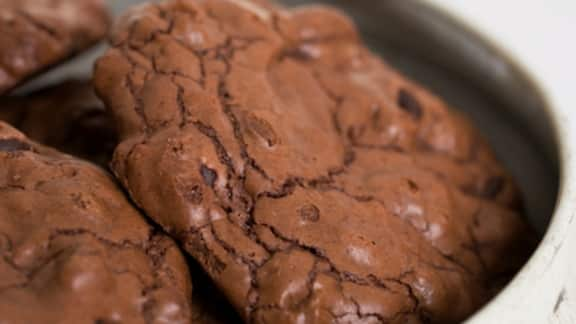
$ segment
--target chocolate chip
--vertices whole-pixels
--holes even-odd
[[[488,179],[485,184],[483,189],[482,196],[493,199],[503,190],[505,185],[505,181],[502,177],[496,176]]]
[[[320,216],[320,212],[318,208],[316,206],[312,205],[305,205],[299,209],[299,214],[301,218],[305,221],[310,222],[316,222],[319,220]]]
[[[217,178],[217,172],[209,168],[204,165],[202,165],[200,171],[205,183],[212,188]]]
[[[8,139],[0,139],[0,151],[5,152],[27,151],[29,151],[33,149],[30,145],[15,138],[10,138]]]
[[[419,191],[419,187],[415,182],[411,180],[407,180],[407,182],[411,192],[416,193]]]
[[[415,96],[406,90],[404,89],[400,89],[398,95],[398,104],[400,108],[413,116],[416,120],[420,120],[422,118],[423,112],[422,106]]]

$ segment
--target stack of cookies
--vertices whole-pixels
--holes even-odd
[[[522,215],[521,198],[512,179],[470,123],[433,94],[395,71],[363,45],[354,24],[343,13],[329,7],[311,6],[290,9],[262,0],[169,0],[152,2],[131,9],[113,23],[102,0],[1,0],[0,5],[0,311],[0,323],[296,323],[458,323],[493,297],[511,278],[531,253],[535,237]],[[93,75],[30,92],[14,91],[34,77],[101,42],[108,36],[109,50],[96,62]]]

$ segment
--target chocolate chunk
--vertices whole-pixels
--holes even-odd
[[[6,139],[0,139],[0,151],[5,152],[27,151],[31,150],[31,146],[28,144],[18,139],[13,138],[10,138]]]
[[[113,151],[117,143],[117,132],[102,103],[95,95],[89,81],[69,81],[34,93],[16,97],[6,97],[0,98],[0,120],[7,122],[24,132],[32,139],[45,145],[53,147],[61,151],[90,161],[106,167],[111,159]]]
[[[7,92],[29,78],[42,71],[87,48],[103,38],[108,30],[109,18],[102,0],[63,0],[41,1],[1,0],[0,5],[0,67],[0,94]]]
[[[206,185],[210,186],[208,187],[213,187],[217,178],[217,173],[213,170],[209,168],[204,165],[202,165],[200,171]]]
[[[492,296],[498,275],[517,271],[531,247],[522,239],[532,234],[513,203],[518,194],[511,188],[491,200],[468,194],[461,187],[481,188],[483,179],[506,174],[472,127],[437,98],[401,76],[362,45],[352,22],[337,11],[323,6],[289,10],[248,0],[167,1],[142,6],[126,14],[112,36],[112,47],[96,64],[95,85],[123,133],[113,161],[114,171],[133,198],[153,220],[175,236],[183,249],[200,264],[247,323],[458,323],[474,312]],[[312,60],[286,55],[286,48],[303,48],[314,56]],[[470,158],[470,145],[479,145],[478,154]],[[191,199],[191,190],[202,193],[202,199]],[[515,187],[506,176],[506,189]]]
[[[410,92],[404,89],[400,89],[398,93],[398,103],[399,107],[414,117],[415,119],[420,120],[423,114],[423,110],[421,105],[417,98],[413,96]]]

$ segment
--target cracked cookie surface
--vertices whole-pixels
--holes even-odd
[[[117,143],[116,131],[102,103],[96,96],[89,81],[69,81],[34,93],[21,96],[7,97],[0,98],[0,120],[7,122],[24,133],[29,138],[37,142],[54,148],[62,152],[82,158],[106,167],[111,159],[113,151]]]
[[[176,239],[203,267],[248,323],[451,323],[460,321],[479,308],[520,265],[530,249],[531,231],[520,215],[518,194],[513,182],[493,156],[488,146],[462,116],[450,111],[441,100],[398,74],[363,46],[351,21],[334,9],[311,6],[288,10],[248,0],[175,0],[138,7],[124,15],[110,39],[113,46],[96,65],[95,80],[97,91],[110,109],[120,131],[120,142],[111,167],[138,205]]]
[[[27,323],[188,323],[195,315],[190,306],[191,285],[186,263],[180,251],[171,239],[151,228],[135,208],[129,203],[112,178],[98,167],[33,143],[7,124],[0,122],[0,267],[0,322],[14,324]]]
[[[5,93],[27,79],[40,72],[89,47],[104,37],[108,29],[109,19],[103,0],[1,0],[0,5],[0,67],[0,94]]]

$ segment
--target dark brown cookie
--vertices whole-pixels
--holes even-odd
[[[97,90],[117,120],[121,138],[112,167],[136,202],[180,243],[204,268],[249,323],[453,323],[464,319],[491,297],[497,281],[515,271],[528,252],[531,232],[519,214],[517,190],[490,150],[464,118],[450,111],[440,99],[396,73],[362,45],[352,22],[335,10],[322,7],[306,7],[290,10],[261,6],[250,0],[173,0],[134,9],[122,18],[111,40],[113,47],[97,64],[95,78]]]
[[[0,8],[0,94],[7,92],[28,78],[54,65],[94,44],[105,36],[109,23],[109,18],[103,0],[1,0]]]
[[[94,93],[92,87],[89,82],[77,81],[71,81],[30,94],[18,97],[0,97],[0,120],[6,121],[26,134],[30,139],[69,154],[85,159],[103,166],[107,166],[117,143],[117,138],[113,123],[105,111],[104,106]]]
[[[189,323],[194,315],[190,306],[191,285],[186,263],[180,251],[170,238],[153,230],[125,197],[108,174],[97,167],[33,143],[11,127],[0,121],[0,267],[0,323]]]

